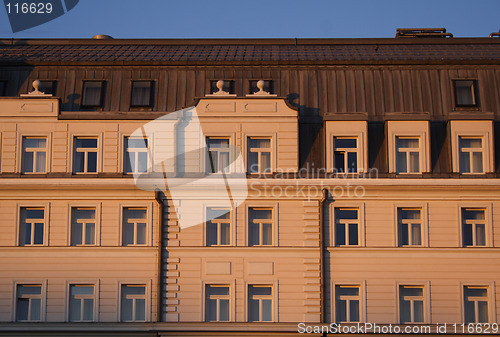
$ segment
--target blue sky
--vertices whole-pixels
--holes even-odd
[[[424,0],[414,1],[398,0],[304,0],[300,1],[290,0],[246,1],[232,0],[80,0],[79,4],[66,14],[52,21],[37,27],[13,34],[4,7],[0,9],[0,38],[89,38],[97,34],[106,34],[118,38],[315,38],[393,37],[397,28],[408,27],[444,27],[456,37],[486,37],[492,32],[498,32],[500,28],[500,0]]]

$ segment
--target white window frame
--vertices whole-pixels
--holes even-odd
[[[68,226],[67,245],[75,247],[88,246],[100,246],[101,235],[101,219],[102,203],[94,203],[80,202],[82,203],[75,202],[71,202],[68,206]],[[91,208],[95,209],[95,244],[91,245],[87,245],[83,243],[83,239],[81,245],[73,245],[72,242],[73,221],[72,214],[72,208]]]
[[[118,282],[118,288],[117,309],[118,307],[117,314],[117,322],[150,322],[152,315],[152,303],[151,299],[152,293],[151,295],[152,281],[150,280],[130,280],[126,281]],[[122,286],[145,286],[145,320],[138,321],[134,320],[130,321],[122,321],[121,317],[122,305]],[[133,316],[135,316],[135,312],[133,312]]]
[[[404,175],[412,175],[425,173],[431,171],[430,162],[430,140],[429,121],[387,121],[388,156],[389,172]],[[406,138],[419,138],[419,172],[397,172],[396,158],[397,150],[397,137]]]
[[[229,283],[215,283],[212,282],[208,283],[204,283],[203,293],[202,291],[203,297],[203,322],[232,322],[232,312],[233,298],[232,293],[233,295],[232,285]],[[227,287],[228,289],[228,295],[218,295],[215,299],[217,302],[217,320],[213,321],[207,320],[207,314],[206,310],[208,296],[207,291],[207,287],[220,287],[218,288]],[[220,299],[225,299],[229,300],[228,317],[228,321],[220,321]]]
[[[245,281],[244,285],[245,287],[245,308],[244,312],[245,318],[245,322],[253,323],[256,324],[270,322],[279,322],[279,310],[278,297],[279,285],[277,281],[273,282],[257,282]],[[250,286],[265,287],[271,287],[272,291],[270,298],[272,301],[272,317],[271,321],[249,321],[249,290]],[[262,312],[259,301],[259,318],[261,318]]]
[[[454,110],[478,110],[479,106],[478,93],[479,93],[478,86],[478,78],[453,78],[451,88],[452,86],[452,96],[454,99],[453,104],[454,102]],[[471,88],[472,90],[473,104],[469,105],[465,104],[458,104],[457,87],[457,82],[466,82],[469,81],[473,82]]]
[[[244,141],[244,156],[246,168],[246,173],[253,175],[262,175],[271,174],[276,172],[277,162],[277,148],[278,150],[277,141],[277,133],[243,133]],[[256,139],[270,139],[270,148],[261,148],[267,151],[258,151],[260,150],[252,151],[249,152],[259,152],[258,158],[259,170],[258,172],[250,172],[248,153],[249,151],[249,144],[248,140],[251,138]],[[260,153],[263,152],[270,152],[270,172],[261,172],[260,161],[261,156]]]
[[[397,281],[395,289],[396,293],[395,295],[396,301],[396,321],[399,324],[432,324],[431,317],[430,290],[430,281],[420,281]],[[419,287],[423,288],[423,322],[409,323],[401,323],[400,306],[400,286],[415,287]],[[412,320],[414,319],[412,316]]]
[[[205,171],[207,175],[217,174],[221,174],[223,173],[227,174],[235,171],[233,167],[235,165],[233,164],[235,155],[232,150],[233,146],[232,141],[232,136],[225,136],[205,135],[206,148],[205,159]],[[213,151],[217,153],[217,163],[219,164],[216,172],[208,172],[209,158],[209,153],[211,152],[208,146],[208,139],[228,140],[228,146],[227,151],[218,149],[218,148]],[[227,152],[228,154],[229,166],[225,169],[228,171],[224,172],[220,169],[220,152]]]
[[[335,280],[330,284],[331,288],[330,295],[331,293],[330,303],[332,303],[331,308],[331,313],[330,322],[336,322],[337,310],[336,301],[337,299],[336,286],[357,287],[359,288],[359,313],[360,323],[366,322],[366,287],[366,280]]]
[[[16,205],[17,210],[16,215],[16,237],[15,246],[21,246],[21,238],[20,234],[21,226],[21,208],[39,208],[44,210],[44,223],[43,240],[43,244],[41,244],[33,245],[35,244],[25,245],[22,246],[31,246],[35,247],[48,246],[49,240],[48,236],[49,232],[50,216],[50,202],[39,202],[41,203],[33,202],[23,202]]]
[[[88,320],[72,321],[73,322],[99,322],[99,304],[100,284],[99,280],[67,280],[66,283],[66,290],[65,321],[70,323],[70,306],[71,294],[70,290],[72,285],[85,286],[94,286],[93,305],[93,320],[89,321]]]
[[[331,173],[335,172],[335,145],[334,138],[356,138],[357,142],[357,173],[368,172],[368,155],[367,151],[368,147],[368,142],[367,121],[326,121],[325,123],[326,145],[326,154],[327,172]],[[347,149],[351,152],[354,152],[353,149]],[[347,172],[351,174],[356,172]]]
[[[47,174],[49,171],[51,157],[50,159],[50,147],[51,149],[50,135],[44,134],[37,135],[25,134],[23,133],[20,137],[20,163],[19,172],[26,175],[37,174]],[[27,149],[34,153],[33,160],[33,164],[34,172],[23,172],[24,154]],[[24,149],[24,139],[45,139],[46,143],[45,148],[30,148]],[[45,168],[44,172],[36,172],[36,166],[37,162],[36,155],[39,152],[45,152],[46,157],[45,164]]]
[[[329,217],[331,225],[330,228],[331,228],[329,238],[330,242],[329,246],[333,247],[344,248],[348,248],[363,247],[366,245],[365,224],[365,202],[356,202],[344,201],[340,200],[330,204],[329,209]],[[335,231],[336,221],[335,210],[336,208],[345,209],[354,209],[358,210],[358,245],[348,245],[336,246],[336,238]]]
[[[466,324],[465,321],[465,287],[470,287],[487,288],[488,296],[488,324],[497,323],[496,304],[496,297],[495,290],[496,282],[494,281],[468,280],[466,281],[462,281],[459,283],[460,305],[461,321]],[[475,314],[477,315],[477,311]]]
[[[70,134],[71,140],[71,148],[69,149],[70,155],[69,157],[71,160],[69,164],[70,165],[71,173],[75,175],[88,174],[97,174],[102,172],[102,142],[101,144],[102,135],[92,134]],[[94,152],[92,151],[77,151],[76,146],[76,138],[89,139],[97,139],[97,146],[96,151],[97,155],[96,164],[96,172],[88,172],[88,156],[88,152]],[[75,167],[75,152],[86,152],[84,163],[84,172],[76,172]],[[81,148],[84,149],[94,149],[92,148]]]
[[[424,227],[423,220],[423,212],[421,208],[417,207],[398,207],[396,211],[397,212],[396,217],[397,215],[398,227],[398,247],[419,247],[423,246],[424,237],[423,225]],[[400,209],[401,211],[406,210],[419,211],[420,215],[420,220],[414,219],[401,219],[401,223],[399,213]],[[412,244],[413,236],[412,224],[418,224],[420,227],[420,239],[421,245],[416,245]],[[404,246],[401,242],[401,235],[402,237],[401,229],[401,225],[406,224],[408,229],[408,244]]]
[[[393,212],[394,234],[394,247],[412,248],[416,248],[429,247],[429,213],[428,215],[429,209],[428,203],[424,202],[399,202],[394,204]],[[399,224],[398,209],[420,209],[421,239],[421,245],[410,245],[412,244],[401,246],[399,244],[399,230],[400,232]],[[410,240],[410,234],[409,237]]]
[[[279,219],[279,208],[277,202],[263,203],[257,202],[253,202],[245,205],[245,246],[250,247],[250,212],[249,213],[250,208],[255,208],[272,209],[272,236],[271,245],[255,245],[251,246],[252,247],[270,247],[279,245],[278,231]],[[260,235],[263,233],[260,231]]]
[[[236,285],[236,279],[224,278],[204,275],[204,278],[201,283],[201,288],[200,290],[202,295],[201,298],[200,305],[202,309],[200,319],[201,322],[206,322],[206,286],[213,286],[211,285],[220,286],[229,286],[229,321],[224,321],[220,322],[210,321],[208,322],[221,323],[236,322],[236,307],[235,303]]]
[[[483,158],[483,173],[461,173],[465,175],[474,174],[482,174],[494,172],[494,163],[493,146],[494,142],[493,135],[493,121],[489,120],[453,120],[449,122],[451,144],[452,162],[452,166],[453,172],[460,173],[460,162],[459,161],[460,154],[459,137],[470,138],[482,138]]]
[[[460,155],[463,153],[469,153],[469,162],[470,172],[459,172],[464,175],[471,174],[484,174],[484,156],[485,152],[484,141],[483,137],[463,136],[459,136],[458,143],[458,148],[459,154],[458,152],[459,169],[460,171]],[[481,148],[461,147],[460,145],[461,141],[466,139],[475,140],[481,140]],[[473,154],[475,153],[481,153],[481,158],[483,162],[483,167],[482,165],[483,170],[480,172],[476,172],[474,169],[474,165]]]
[[[123,247],[123,226],[124,218],[123,213],[125,208],[139,208],[146,209],[146,244],[138,244],[128,245],[124,247],[138,247],[153,246],[153,204],[150,202],[140,202],[140,201],[136,203],[126,203],[120,204],[119,211],[119,231],[118,229],[119,236],[118,245]],[[134,227],[134,235],[136,235],[136,230]],[[134,241],[138,238],[135,236]]]
[[[150,173],[154,164],[153,157],[153,153],[152,149],[154,148],[151,143],[153,137],[146,136],[144,137],[137,137],[129,135],[123,135],[121,139],[122,139],[123,143],[122,166],[122,172],[128,175]],[[133,147],[134,151],[129,151],[129,148],[125,146],[126,140],[131,138],[132,139],[143,139],[147,140],[147,148],[143,149],[144,148],[134,148]],[[132,171],[128,172],[125,171],[126,167],[125,163],[126,157],[125,152],[132,152],[136,153],[135,166]],[[147,153],[147,161],[148,163],[146,172],[138,172],[138,153],[145,152]]]
[[[338,246],[336,242],[337,238],[336,229],[338,224],[343,225],[345,233],[345,245],[338,245],[341,247],[349,246],[354,247],[359,247],[361,242],[360,223],[360,212],[359,208],[355,207],[334,207],[333,212],[334,210],[334,216],[333,214],[335,220],[333,229],[334,233],[333,234],[335,239],[334,246]],[[356,210],[358,214],[358,218],[356,220],[350,219],[336,219],[336,210]],[[349,242],[350,237],[349,228],[348,224],[353,224],[354,222],[357,226],[358,238],[358,245],[350,245]]]
[[[234,230],[235,226],[236,213],[236,209],[230,207],[218,206],[204,206],[204,218],[205,220],[203,224],[203,246],[210,247],[224,247],[233,246],[235,241],[233,237]],[[208,220],[208,216],[207,214],[209,208],[216,209],[221,209],[228,210],[229,215],[229,219],[227,221],[216,219]],[[208,228],[208,222],[212,222],[210,221],[217,223],[217,241],[218,243],[214,245],[208,246],[208,242],[207,238],[209,229]],[[224,245],[220,244],[220,237],[221,233],[220,229],[221,227],[221,223],[229,223],[230,238],[229,243]]]
[[[13,283],[13,288],[12,292],[13,296],[12,305],[12,314],[11,318],[12,322],[44,322],[46,319],[46,299],[47,279],[43,280],[31,280],[27,281],[19,280],[15,280]],[[41,301],[40,316],[40,320],[32,321],[33,320],[23,321],[18,321],[16,315],[17,317],[17,299],[18,301],[17,289],[18,285],[41,285]]]
[[[484,247],[494,247],[493,230],[493,221],[492,223],[493,215],[493,206],[491,203],[473,202],[461,202],[457,205],[458,211],[459,239],[458,243],[458,247],[473,249]],[[474,245],[465,247],[463,244],[463,226],[462,209],[480,210],[484,210],[485,216],[485,246],[478,246]],[[473,235],[475,235],[474,232],[473,230]]]

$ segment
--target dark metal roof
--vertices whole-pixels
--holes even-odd
[[[410,39],[406,42],[401,39],[290,39],[246,40],[85,40],[81,39],[69,40],[0,40],[0,63],[6,64],[15,63],[35,64],[58,63],[124,63],[201,64],[222,62],[233,63],[267,63],[276,64],[299,63],[450,63],[498,63],[500,59],[500,38],[453,38],[445,39],[435,38],[433,39]]]

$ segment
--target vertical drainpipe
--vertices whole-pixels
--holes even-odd
[[[162,296],[163,274],[163,244],[162,246],[163,238],[163,225],[164,223],[163,218],[163,214],[164,206],[163,201],[160,195],[161,191],[157,189],[155,192],[155,199],[158,203],[159,208],[158,213],[159,218],[158,221],[159,224],[158,235],[158,292],[157,296],[158,296],[157,321],[160,322],[162,321]]]
[[[324,254],[324,222],[323,224],[324,218],[324,205],[327,198],[328,193],[328,189],[323,188],[321,193],[322,195],[320,202],[320,222],[319,235],[320,257],[320,294],[321,300],[320,309],[321,307],[320,314],[320,319],[321,323],[325,323],[326,300],[325,297],[325,280],[326,278],[324,270],[325,269],[324,262],[325,261]]]

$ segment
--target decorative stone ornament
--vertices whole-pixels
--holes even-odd
[[[206,94],[206,96],[229,96],[233,97],[237,95],[233,94],[231,94],[228,92],[223,90],[225,83],[223,80],[218,80],[220,81],[217,81],[216,85],[218,89],[218,91],[211,94]]]
[[[259,91],[256,92],[246,96],[271,96],[275,97],[276,95],[270,93],[264,90],[265,83],[264,80],[259,80],[256,85],[259,90]]]
[[[50,94],[46,94],[43,92],[39,91],[39,89],[41,82],[37,79],[32,82],[32,85],[34,89],[33,91],[28,93],[29,94],[22,94],[19,96],[53,96]]]

